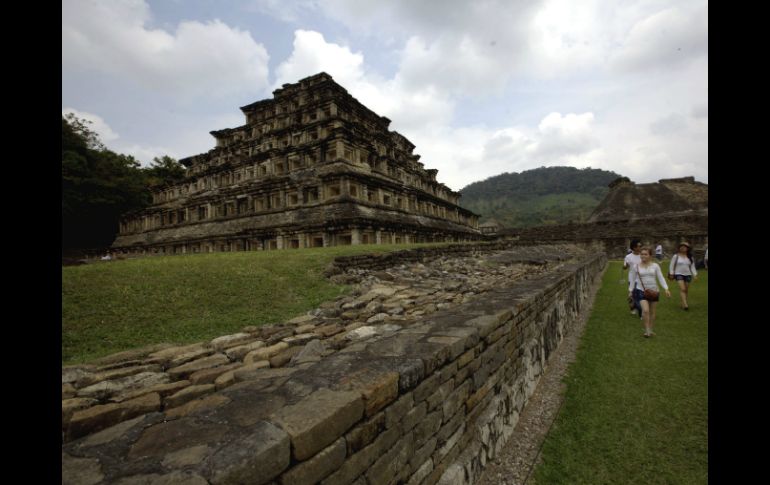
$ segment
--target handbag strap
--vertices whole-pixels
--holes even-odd
[[[637,276],[642,286],[643,290],[647,290],[646,289],[644,285],[643,280],[640,274],[639,269],[639,265],[636,265]]]

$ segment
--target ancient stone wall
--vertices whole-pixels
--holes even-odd
[[[337,257],[325,272],[326,277],[353,269],[370,270],[382,269],[409,262],[426,261],[442,256],[457,256],[512,248],[518,246],[532,246],[531,241],[523,242],[508,240],[498,240],[498,241],[444,245],[436,247],[415,248],[406,250],[375,254],[367,254]],[[531,253],[521,253],[526,254],[521,261],[526,262],[531,260]]]
[[[494,458],[512,431],[550,356],[586,304],[589,289],[607,262],[604,254],[584,255],[567,262],[558,262],[552,271],[531,274],[512,285],[501,285],[456,307],[430,314],[411,325],[350,345],[330,355],[300,357],[293,367],[267,369],[256,365],[240,369],[241,375],[229,385],[172,413],[157,412],[163,389],[136,399],[146,406],[127,421],[67,443],[63,448],[63,483],[105,483],[280,484],[450,484],[473,483],[487,460]],[[502,253],[497,262],[516,261],[519,255]],[[220,353],[239,348],[220,340]],[[182,355],[168,351],[166,358]]]
[[[582,224],[569,224],[534,227],[512,231],[506,231],[501,237],[515,237],[522,244],[566,242],[566,241],[596,245],[611,258],[621,258],[625,256],[631,239],[637,238],[654,248],[658,243],[662,244],[667,256],[676,252],[676,246],[681,240],[686,240],[692,244],[697,256],[703,253],[708,242],[708,213],[698,213],[670,217],[654,217],[631,220],[606,221]]]

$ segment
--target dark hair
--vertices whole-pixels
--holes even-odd
[[[641,241],[638,239],[632,239],[630,243],[630,249],[632,249],[632,250],[639,244],[641,244]]]

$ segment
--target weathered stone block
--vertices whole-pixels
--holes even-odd
[[[215,394],[199,399],[192,400],[186,403],[165,412],[167,419],[174,419],[185,416],[197,411],[201,411],[215,408],[225,404],[231,401],[229,398],[220,394]]]
[[[426,399],[435,392],[442,383],[439,374],[433,374],[418,385],[413,392],[414,400],[415,403],[418,403]]]
[[[190,383],[197,385],[214,383],[217,377],[218,377],[226,372],[234,370],[244,365],[238,361],[233,363],[219,366],[212,368],[199,370],[191,374],[189,378]]]
[[[466,325],[474,327],[478,329],[478,334],[480,338],[484,338],[497,328],[501,323],[499,319],[494,315],[485,315],[483,316],[477,317],[467,321]]]
[[[281,476],[280,481],[281,485],[312,485],[319,482],[342,465],[346,455],[346,444],[344,438],[340,438],[311,458],[306,461],[300,463],[290,469]]]
[[[134,399],[119,403],[100,405],[74,412],[70,421],[67,431],[68,440],[70,440],[101,430],[118,423],[146,413],[160,410],[160,397],[156,392]]]
[[[151,393],[157,393],[162,398],[175,393],[183,389],[191,384],[191,382],[187,380],[181,380],[181,381],[159,384],[119,394],[111,397],[109,401],[116,402],[121,402],[133,399]]]
[[[251,363],[263,360],[269,360],[271,357],[288,348],[289,344],[285,342],[280,342],[270,346],[251,351],[243,359],[245,364],[251,364]]]
[[[174,394],[165,398],[164,401],[164,407],[167,409],[176,407],[204,395],[215,391],[215,385],[211,384],[205,384],[203,385],[189,386]]]
[[[386,427],[390,428],[398,424],[408,411],[413,408],[413,397],[411,393],[403,395],[385,410],[386,422]]]
[[[262,485],[276,477],[290,465],[290,439],[286,432],[267,422],[260,422],[255,425],[251,434],[241,439],[230,442],[214,454],[209,461],[211,472],[209,479],[213,485],[226,485],[245,484]]]
[[[147,474],[137,475],[130,477],[122,478],[114,482],[115,485],[144,485],[148,484],[157,485],[208,485],[208,482],[198,474],[190,470],[180,471],[177,470],[167,474]]]
[[[399,437],[399,433],[397,429],[393,428],[385,431],[371,444],[348,458],[338,470],[321,482],[322,485],[346,485],[352,483],[368,469],[371,464],[387,450],[390,449]]]
[[[442,421],[442,411],[438,410],[429,414],[419,423],[415,426],[414,431],[415,445],[420,446],[428,439],[434,435],[440,429]]]
[[[360,393],[348,391],[332,391],[325,389],[320,389],[294,405],[286,407],[273,415],[271,419],[288,433],[291,438],[293,456],[298,460],[306,460],[337,439],[354,424],[362,418],[364,411],[364,404]]]
[[[62,461],[61,465],[62,475],[62,485],[95,485],[102,481],[104,478],[99,460],[94,458],[79,458],[70,456],[66,453],[62,452]]]
[[[458,409],[462,407],[469,393],[471,384],[469,380],[467,380],[449,394],[442,404],[443,415],[445,422],[456,413]]]
[[[136,366],[121,368],[105,372],[97,373],[89,373],[81,375],[75,382],[74,386],[80,390],[98,383],[115,380],[115,381],[126,380],[125,378],[139,374],[159,374],[163,370],[159,364],[147,364],[149,365]]]
[[[219,352],[234,347],[243,345],[255,340],[255,337],[250,333],[243,332],[230,335],[222,336],[211,340],[210,345],[215,351]]]
[[[387,485],[406,467],[414,449],[414,437],[412,433],[409,433],[403,437],[389,450],[374,463],[366,473],[367,483],[370,485]]]
[[[255,350],[265,347],[265,343],[261,340],[257,340],[248,344],[241,345],[235,346],[237,347],[228,348],[225,352],[229,359],[235,361],[241,360],[249,353]]]
[[[386,418],[384,412],[380,412],[374,416],[355,427],[351,431],[347,433],[345,437],[347,444],[347,454],[352,455],[369,444],[386,429]]]
[[[225,354],[217,353],[204,358],[191,361],[176,367],[170,368],[167,372],[174,380],[185,379],[195,372],[220,366],[231,363],[229,359]]]

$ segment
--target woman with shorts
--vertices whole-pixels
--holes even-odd
[[[669,275],[673,275],[676,280],[680,290],[680,306],[685,311],[689,309],[688,302],[688,288],[693,279],[697,280],[697,273],[690,243],[682,241],[679,245],[677,254],[671,259],[669,271]]]
[[[644,337],[648,338],[654,335],[653,329],[656,316],[656,307],[658,302],[659,296],[655,298],[648,298],[644,296],[644,289],[654,290],[659,293],[658,281],[665,290],[666,296],[670,298],[671,295],[665,279],[658,264],[652,261],[651,255],[652,251],[649,247],[643,247],[640,252],[641,263],[632,267],[631,268],[633,282],[629,286],[629,296],[636,292],[639,299],[643,314],[642,317],[645,327]]]

